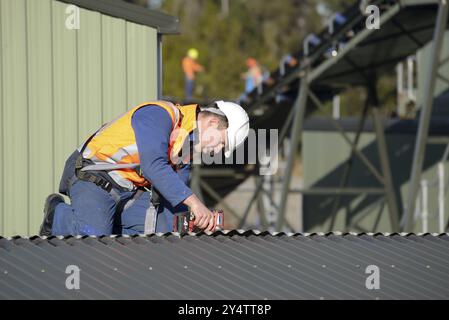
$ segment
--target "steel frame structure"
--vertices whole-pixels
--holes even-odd
[[[338,122],[332,117],[328,115],[327,117],[337,131],[350,146],[351,153],[346,165],[342,181],[338,188],[328,188],[328,190],[316,189],[316,192],[320,192],[323,194],[336,194],[333,207],[331,224],[330,229],[332,229],[339,205],[341,195],[346,194],[384,194],[386,198],[389,210],[391,227],[393,231],[399,231],[399,218],[397,200],[393,186],[383,126],[380,117],[377,103],[373,104],[377,99],[368,94],[368,100],[357,132],[353,142]],[[295,114],[292,125],[290,137],[291,141],[291,149],[287,159],[287,166],[282,185],[280,202],[276,226],[276,230],[283,230],[285,219],[285,212],[290,186],[293,163],[299,143],[299,138],[301,134],[303,120],[308,98],[321,110],[325,110],[323,104],[311,89],[307,80],[307,76],[308,72],[305,72],[301,78],[299,95],[294,106]],[[358,144],[363,126],[367,116],[369,109],[372,109],[373,119],[374,123],[378,149],[382,172],[379,172],[369,159],[358,149]],[[351,169],[354,157],[358,157],[361,161],[382,186],[381,188],[347,188],[347,182]],[[312,188],[304,191],[310,194],[314,192],[316,188]],[[286,123],[287,127],[291,123]]]
[[[351,64],[347,54],[376,30],[364,29],[357,33],[336,56],[312,68],[313,64],[323,52],[323,47],[302,58],[296,72],[285,77],[275,86],[268,91],[250,107],[249,113],[275,96],[278,88],[299,78],[298,94],[279,136],[280,147],[288,137],[290,144],[289,151],[286,157],[286,166],[281,183],[279,200],[275,202],[273,184],[270,178],[256,175],[255,189],[242,215],[236,212],[203,178],[210,176],[232,177],[236,173],[232,170],[214,170],[210,172],[199,166],[194,167],[192,178],[192,188],[201,196],[202,190],[223,206],[223,208],[240,221],[238,228],[244,228],[252,205],[257,204],[260,221],[263,228],[279,231],[294,230],[285,217],[288,196],[290,193],[335,195],[331,215],[330,231],[332,231],[342,195],[384,195],[389,214],[391,232],[413,231],[413,216],[423,164],[425,148],[428,138],[428,132],[436,77],[449,81],[437,72],[438,67],[447,61],[440,61],[442,42],[448,16],[448,0],[401,0],[390,6],[380,17],[380,26],[391,20],[398,25],[394,18],[402,7],[433,3],[438,4],[438,13],[433,34],[432,54],[430,55],[431,65],[424,93],[424,102],[419,123],[413,159],[413,164],[410,176],[411,180],[407,203],[402,213],[407,217],[405,225],[401,225],[400,220],[401,210],[393,184],[383,124],[381,120],[375,82],[376,74],[368,74],[362,69],[356,69],[364,79],[367,92],[367,100],[353,141],[338,122],[329,115],[328,119],[350,147],[350,152],[339,187],[291,189],[290,185],[295,157],[299,144],[307,105],[311,101],[319,110],[324,110],[323,103],[313,91],[312,84],[323,73],[342,59]],[[370,113],[372,117],[380,166],[380,170],[361,152],[358,146],[365,122]],[[355,158],[358,158],[378,181],[381,187],[347,187],[348,179]],[[328,41],[334,41],[354,25],[350,23],[329,37]],[[417,48],[423,45],[410,34],[405,32],[408,37],[417,44]],[[276,213],[274,221],[267,216],[270,210]]]

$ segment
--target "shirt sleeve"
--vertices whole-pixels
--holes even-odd
[[[190,165],[184,166],[177,174],[169,164],[168,156],[169,140],[172,129],[172,121],[170,116],[167,111],[162,108],[156,106],[152,107],[141,107],[134,113],[132,119],[132,126],[134,130],[141,164],[141,169],[145,178],[150,181],[159,192],[172,206],[176,206],[182,202],[188,197],[193,194],[192,190],[187,186],[190,170]]]
[[[177,171],[177,173],[182,181],[187,185],[188,185],[190,175],[191,171],[191,165],[189,164],[187,164],[183,166]]]

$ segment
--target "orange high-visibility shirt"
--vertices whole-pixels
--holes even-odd
[[[184,74],[189,78],[187,79],[193,80],[195,77],[195,73],[203,71],[203,66],[202,66],[199,64],[193,59],[187,56],[183,58],[182,63],[183,70]]]

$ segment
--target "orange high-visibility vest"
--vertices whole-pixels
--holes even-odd
[[[91,160],[97,165],[113,164],[122,165],[133,164],[140,165],[140,161],[134,131],[131,122],[133,114],[139,109],[143,107],[156,108],[160,107],[166,110],[170,116],[173,124],[170,138],[169,147],[167,151],[169,160],[171,165],[176,165],[178,161],[178,156],[191,132],[196,129],[197,111],[198,105],[194,105],[178,106],[166,101],[156,101],[154,102],[147,102],[139,105],[124,114],[115,120],[103,126],[87,144],[83,152],[83,157]],[[138,186],[142,187],[150,185],[150,182],[145,179],[142,174],[133,169],[129,169],[108,170],[109,175],[120,185],[131,190]]]

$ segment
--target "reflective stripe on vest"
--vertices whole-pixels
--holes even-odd
[[[196,127],[196,113],[197,105],[181,106],[176,106],[169,102],[163,101],[157,101],[153,102],[147,102],[136,107],[127,112],[115,120],[102,127],[87,145],[83,153],[83,157],[93,161],[95,164],[83,170],[108,170],[109,175],[120,185],[130,190],[137,186],[148,186],[150,183],[140,174],[133,169],[140,165],[140,161],[134,131],[131,124],[132,115],[139,109],[143,107],[160,107],[166,110],[169,114],[172,120],[172,130],[168,152],[169,159],[173,165],[176,158],[172,155],[177,155],[184,144],[185,140]]]

